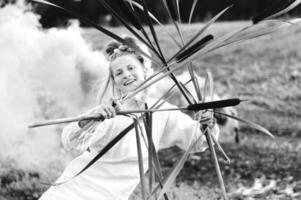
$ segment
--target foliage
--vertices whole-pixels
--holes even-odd
[[[234,5],[232,12],[227,13],[226,15],[222,16],[221,20],[225,21],[234,20],[246,20],[258,12],[264,9],[272,4],[276,4],[280,2],[285,2],[285,0],[251,0],[253,1],[243,0],[238,1],[236,0],[203,0],[197,2],[196,7],[196,11],[192,18],[192,22],[198,22],[206,20],[210,18],[218,12],[224,8],[232,4]],[[84,0],[78,1],[70,0],[60,1],[56,0],[52,0],[52,2],[65,6],[72,8],[79,13],[83,14],[92,20],[98,23],[108,23],[112,25],[121,25],[117,21],[110,17],[106,19],[105,16],[109,14],[104,8],[104,7],[95,0]],[[67,19],[70,19],[70,16],[63,13],[53,8],[39,5],[35,5],[38,13],[42,15],[41,22],[44,27],[50,27],[62,25],[67,25]],[[156,13],[156,15],[162,22],[167,23],[169,22],[168,16],[164,7],[161,0],[153,0],[147,2],[149,7],[151,11]],[[180,0],[181,14],[182,18],[184,22],[188,22],[189,17],[189,13],[193,3],[193,0]],[[298,8],[289,14],[293,16],[299,15],[301,8]],[[81,25],[86,26],[86,23]]]
[[[39,198],[39,197],[45,189],[41,183],[41,177],[39,173],[34,171],[35,170],[30,171],[26,171],[22,169],[20,169],[16,166],[10,161],[6,162],[6,164],[1,164],[5,162],[2,159],[0,166],[0,189],[1,187],[0,194],[0,199],[13,200],[34,200]]]
[[[193,62],[198,66],[196,70],[199,75],[203,76],[205,71],[209,70],[214,74],[215,86],[216,92],[221,95],[227,95],[250,100],[237,107],[239,116],[260,124],[264,126],[274,134],[280,136],[299,136],[301,129],[299,121],[297,120],[300,116],[301,104],[300,105],[301,92],[299,89],[301,81],[301,53],[297,44],[301,36],[300,26],[296,26],[289,30],[283,30],[270,36],[264,37],[223,48],[209,54],[202,59],[197,59]],[[211,31],[215,34],[221,35],[239,27],[245,26],[248,22],[221,22],[212,25]],[[93,44],[94,48],[101,49],[108,39],[108,36],[101,36],[94,30],[87,28],[83,35]],[[159,27],[155,27],[160,33],[159,41],[167,57],[172,56],[172,49],[176,48],[176,45],[169,42],[169,36]],[[183,27],[183,35],[189,38],[204,24],[194,24]],[[254,131],[242,124],[242,131],[246,133],[253,133]],[[110,30],[114,32],[121,32],[126,33],[127,31],[122,28],[111,28]],[[166,28],[172,29],[171,25]],[[170,32],[175,35],[175,31]]]
[[[231,165],[222,165],[222,171],[225,176],[228,190],[234,191],[241,187],[251,188],[256,178],[266,176],[266,181],[276,180],[277,184],[274,190],[255,196],[254,199],[275,199],[279,198],[290,199],[290,196],[286,196],[280,192],[291,185],[296,194],[300,193],[300,153],[296,153],[300,150],[300,134],[301,128],[297,119],[298,112],[301,108],[299,103],[300,90],[296,90],[301,79],[298,75],[301,71],[300,64],[301,60],[299,48],[295,45],[300,38],[300,27],[296,25],[295,29],[281,31],[270,36],[265,37],[224,48],[214,52],[203,59],[196,59],[195,62],[198,67],[197,71],[201,76],[208,68],[214,73],[216,89],[219,94],[228,94],[250,100],[237,108],[240,116],[261,124],[281,138],[276,138],[277,143],[282,145],[280,149],[274,142],[253,134],[254,130],[243,126],[240,132],[244,138],[241,146],[236,146],[232,143],[223,144],[227,153],[232,161]],[[215,188],[217,180],[210,161],[209,152],[192,157],[187,161],[177,180],[178,187],[171,188],[172,196],[176,198],[185,194],[192,199],[199,199],[208,196],[217,198],[219,191]],[[212,32],[221,35],[238,27],[244,26],[246,22],[235,22],[231,23],[217,23],[211,27]],[[101,48],[103,43],[107,40],[106,36],[99,37],[95,30],[87,29],[84,36],[93,43],[95,48]],[[158,27],[160,34],[160,42],[168,57],[172,55],[170,50],[176,47],[169,42],[169,36]],[[179,157],[178,152],[173,153],[169,151],[160,156],[167,171]],[[204,24],[195,24],[183,28],[184,35],[190,38],[192,33],[196,32]],[[234,199],[243,199],[248,197],[239,194],[234,195]],[[120,28],[112,28],[113,32],[126,32]],[[291,181],[290,177],[295,177]]]

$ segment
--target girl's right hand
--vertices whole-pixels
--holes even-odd
[[[99,114],[100,118],[99,120],[102,121],[105,119],[107,119],[114,118],[116,115],[116,111],[114,107],[110,105],[100,105],[92,109],[86,113],[87,115],[92,114]],[[87,124],[92,120],[80,120],[78,123],[79,127],[83,128],[83,127]]]
[[[116,116],[116,112],[115,108],[111,105],[107,105],[101,104],[103,105],[100,105],[94,108],[87,113],[90,114],[100,114],[98,115],[103,116],[104,119],[108,119],[113,118]]]

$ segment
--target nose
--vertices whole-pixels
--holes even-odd
[[[123,74],[123,78],[127,78],[131,77],[131,73],[129,71],[125,70]]]

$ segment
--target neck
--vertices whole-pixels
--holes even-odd
[[[130,109],[144,109],[146,101],[146,93],[144,92],[142,92],[129,99],[125,100],[123,104],[125,108]]]
[[[144,109],[144,106],[145,102],[136,100],[137,99],[129,99],[127,100],[122,104],[124,109],[136,110],[137,109]]]

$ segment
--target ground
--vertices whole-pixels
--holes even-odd
[[[221,158],[221,167],[227,190],[231,199],[301,199],[301,111],[301,89],[301,55],[300,46],[301,30],[298,26],[293,28],[284,30],[272,35],[237,44],[230,47],[224,48],[209,54],[203,58],[194,62],[197,67],[198,74],[203,75],[208,69],[213,73],[216,91],[221,94],[225,93],[231,97],[237,97],[249,100],[237,107],[239,116],[260,124],[270,130],[277,137],[273,140],[242,124],[240,130],[241,142],[236,144],[232,136],[225,137],[221,143],[231,160],[231,165],[226,164]],[[178,177],[174,186],[169,192],[170,199],[222,199],[217,178],[210,156],[210,151],[191,155]],[[0,178],[1,182],[0,199],[36,199],[48,187],[41,184],[45,179],[45,175],[41,172],[20,170],[14,165],[14,161],[0,161]],[[165,172],[179,157],[181,153],[177,148],[160,152],[160,158]],[[101,48],[108,39],[93,29],[85,29],[84,34],[85,38],[92,43],[95,48]],[[235,22],[231,23],[216,23],[209,32],[221,34],[246,25],[246,22]],[[166,55],[171,55],[174,48],[167,36],[160,30],[160,41]],[[184,26],[184,37],[189,38],[204,25],[202,24],[194,24],[190,26]],[[114,32],[124,31],[124,29],[114,28]],[[52,174],[59,175],[58,171]],[[171,25],[168,29],[172,29]]]

